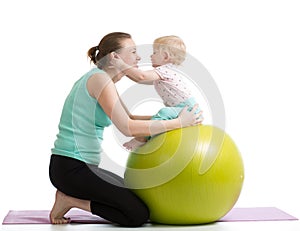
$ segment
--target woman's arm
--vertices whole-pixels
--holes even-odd
[[[201,113],[195,113],[196,107],[190,112],[186,107],[182,112],[177,119],[158,121],[160,120],[134,120],[128,115],[126,110],[125,110],[117,92],[116,88],[114,84],[108,76],[104,74],[94,74],[88,81],[87,87],[89,92],[92,97],[96,98],[99,103],[105,112],[109,117],[118,129],[126,136],[150,136],[162,133],[171,130],[183,127],[195,125],[201,123],[200,117]]]
[[[133,115],[132,114],[131,119],[136,120],[149,120],[153,117],[152,116],[142,115]]]
[[[131,119],[136,120],[150,120],[152,116],[144,115],[132,115],[129,110],[128,110],[126,106],[120,97],[119,96],[119,100],[120,100],[123,107]]]

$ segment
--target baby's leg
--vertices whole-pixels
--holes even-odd
[[[131,151],[143,145],[147,142],[147,138],[145,137],[137,137],[135,138],[134,138],[131,140],[123,144],[124,147],[130,151]]]
[[[151,120],[169,120],[177,118],[183,108],[184,108],[185,104],[184,105],[172,107],[165,107],[159,110],[159,112],[153,116],[152,116]],[[131,151],[145,144],[152,136],[147,136],[149,137],[137,137],[123,144],[123,146],[127,149]]]

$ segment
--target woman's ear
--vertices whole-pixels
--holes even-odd
[[[112,52],[110,53],[109,53],[108,57],[110,61],[112,60],[121,59],[117,52]]]
[[[111,58],[119,58],[118,54],[115,52],[111,52],[110,55]]]

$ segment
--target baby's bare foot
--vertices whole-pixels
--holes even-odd
[[[145,144],[147,142],[145,141],[141,141],[135,138],[133,138],[133,139],[123,144],[123,145],[127,150],[132,151],[141,146]]]
[[[70,219],[64,217],[64,216],[72,207],[71,202],[70,204],[69,196],[68,196],[61,192],[57,190],[56,193],[55,202],[52,209],[50,213],[50,220],[52,224],[65,224],[70,223]]]

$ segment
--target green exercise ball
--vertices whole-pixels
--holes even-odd
[[[184,225],[191,224],[202,224],[216,221],[222,217],[231,210],[238,199],[242,188],[244,177],[244,170],[242,158],[238,149],[233,140],[221,129],[214,126],[204,125],[196,126],[173,130],[154,137],[145,144],[130,154],[127,162],[127,166],[124,177],[126,186],[134,191],[147,205],[150,211],[150,220],[155,223]]]

